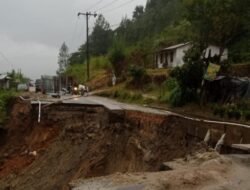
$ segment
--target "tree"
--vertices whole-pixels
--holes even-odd
[[[205,66],[204,62],[201,60],[200,55],[201,55],[199,47],[198,48],[194,46],[193,48],[188,51],[185,57],[185,63],[181,68],[177,67],[171,71],[170,76],[176,79],[178,85],[172,90],[170,97],[170,104],[173,106],[181,106],[185,104],[190,102],[195,101],[198,99],[198,91],[201,87],[204,74]]]
[[[205,49],[208,45],[212,44],[220,47],[220,53],[219,57],[221,56],[225,48],[229,46],[239,35],[243,35],[245,32],[244,21],[245,23],[245,18],[248,13],[249,5],[249,1],[245,0],[240,1],[238,0],[186,0],[184,1],[187,12],[187,17],[193,27],[193,30],[196,35],[195,41],[199,43],[201,49]]]
[[[69,57],[68,61],[68,65],[83,64],[85,60],[86,56],[86,45],[84,44],[80,46],[77,51],[72,53]]]
[[[122,74],[125,69],[126,65],[125,64],[125,60],[126,56],[125,56],[123,44],[120,42],[115,42],[109,54],[109,58],[110,62],[112,65],[114,72],[117,77],[121,77]]]
[[[99,15],[95,23],[93,31],[90,37],[90,42],[91,52],[93,55],[97,55],[97,56],[106,54],[112,43],[112,30],[110,29],[110,25],[105,19],[103,16],[104,15]]]
[[[144,7],[142,6],[136,6],[136,7],[133,13],[133,20],[137,20],[143,16],[144,11]]]
[[[67,45],[64,43],[66,42],[64,42],[61,47],[59,51],[58,62],[59,67],[57,71],[58,74],[63,73],[65,72],[68,65],[69,51]]]

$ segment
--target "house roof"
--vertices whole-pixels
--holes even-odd
[[[191,43],[189,42],[185,43],[183,43],[175,45],[162,49],[163,50],[174,50],[187,45]]]
[[[6,79],[10,79],[10,77],[9,77],[5,74],[0,74],[0,80]]]

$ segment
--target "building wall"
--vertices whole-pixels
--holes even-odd
[[[205,58],[208,58],[209,54],[210,51],[211,53],[211,57],[216,56],[214,55],[219,55],[220,53],[220,48],[216,46],[212,45],[210,45],[205,51]],[[228,58],[228,49],[225,49],[222,55],[221,60],[222,61],[227,60]]]
[[[4,80],[0,80],[0,89],[9,89],[10,88],[10,84],[9,80],[3,79]]]
[[[156,57],[157,68],[163,68],[164,66],[165,57],[163,53],[158,53],[157,52]]]
[[[184,64],[184,60],[183,59],[185,55],[185,54],[192,46],[191,44],[187,44],[187,45],[172,50],[173,54],[173,61],[171,61],[171,52],[170,50],[156,54],[156,65],[158,68],[171,67],[175,67],[179,66],[180,67]],[[205,50],[204,54],[206,59],[209,55],[209,52],[212,52],[210,53],[212,57],[216,55],[219,55],[220,51],[220,48],[216,46],[211,45]],[[222,55],[221,60],[221,61],[229,59],[228,58],[228,49],[225,49]],[[162,53],[162,57],[161,59],[161,55]]]
[[[163,68],[170,67],[174,67],[176,59],[176,50],[171,50],[173,51],[167,51],[159,53],[156,54],[156,62],[157,68]],[[172,57],[174,58],[171,58]]]
[[[183,59],[185,55],[186,51],[188,51],[191,47],[192,46],[188,44],[185,46],[181,47],[176,50],[175,61],[174,59],[173,67],[177,67],[177,66],[181,67],[184,63],[184,60]]]
[[[184,63],[183,58],[185,54],[185,52],[192,46],[188,44],[184,46],[179,48],[168,51],[163,52],[161,53],[157,53],[156,56],[156,62],[157,68],[171,67],[182,66]],[[161,59],[161,55],[162,53],[163,57]]]

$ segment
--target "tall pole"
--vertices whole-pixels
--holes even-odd
[[[91,79],[90,78],[90,74],[89,61],[89,16],[93,16],[96,17],[97,15],[96,13],[92,14],[91,12],[82,13],[80,12],[79,11],[78,16],[82,15],[86,16],[86,52],[87,68],[87,80]]]
[[[86,18],[86,52],[87,66],[87,80],[91,79],[90,78],[89,63],[89,40],[88,38],[89,34],[88,36],[89,32],[89,28],[88,24],[89,26],[88,20],[89,22],[89,15],[87,11]]]

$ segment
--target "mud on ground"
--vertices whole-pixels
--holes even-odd
[[[200,142],[197,138],[190,136],[186,133],[189,123],[171,116],[166,117],[155,115],[147,115],[130,112],[121,112],[113,113],[101,106],[53,105],[42,110],[42,119],[41,123],[37,123],[37,107],[18,101],[13,107],[11,115],[11,119],[6,126],[8,130],[5,137],[6,141],[0,146],[0,189],[30,190],[35,189],[46,190],[51,189],[65,189],[73,188],[69,184],[78,179],[105,176],[117,173],[152,172],[156,172],[167,169],[163,163],[179,158],[183,158],[188,159],[188,155],[207,152],[209,149]],[[160,180],[161,173],[156,173]],[[148,176],[154,175],[154,173],[149,173]],[[191,180],[197,181],[191,177]]]

